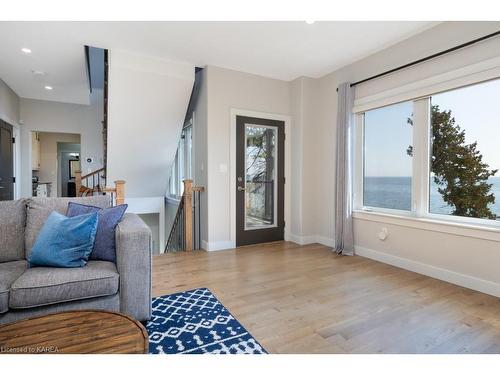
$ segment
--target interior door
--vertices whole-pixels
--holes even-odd
[[[12,200],[13,198],[14,187],[13,180],[14,175],[13,172],[13,145],[12,126],[1,120],[0,121],[0,200]]]
[[[265,242],[284,240],[284,154],[284,122],[282,121],[241,116],[237,116],[236,123],[236,180],[236,245],[240,246]]]

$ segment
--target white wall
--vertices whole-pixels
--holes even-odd
[[[5,82],[0,79],[0,119],[12,124],[13,122],[17,124],[19,120],[19,97]]]
[[[201,203],[200,207],[201,225],[201,239],[204,243],[208,242],[208,179],[207,169],[208,153],[207,135],[208,119],[208,107],[207,69],[198,72],[200,84],[199,94],[194,105],[193,147],[194,152],[193,163],[193,178],[195,186],[204,186],[207,190],[200,194]]]
[[[81,137],[79,134],[63,133],[50,133],[43,132],[39,133],[40,145],[40,167],[38,172],[39,182],[52,182],[50,197],[56,197],[61,195],[61,188],[58,176],[59,163],[58,156],[58,148],[57,146],[58,142],[75,143],[81,143]]]
[[[305,77],[301,77],[291,82],[291,92],[290,96],[291,102],[292,125],[291,142],[292,151],[291,155],[292,171],[291,182],[292,186],[291,227],[291,239],[298,243],[307,243],[315,241],[316,225],[315,221],[316,209],[316,184],[308,183],[317,177],[316,144],[326,137],[315,132],[314,122],[317,87],[317,80]]]
[[[356,81],[498,30],[500,22],[447,22],[317,80],[315,102],[311,104],[312,120],[309,124],[318,137],[309,140],[310,151],[314,156],[303,168],[315,168],[315,179],[304,178],[305,189],[315,191],[315,209],[312,238],[329,245],[333,244],[334,208],[335,129],[337,96],[336,87],[343,81]],[[422,272],[494,294],[500,295],[500,274],[498,270],[500,259],[500,243],[491,235],[488,240],[463,236],[464,231],[459,229],[457,234],[436,231],[435,227],[420,229],[413,226],[369,220],[365,217],[354,219],[355,243],[358,253]],[[384,78],[356,87],[357,97],[369,95],[393,87],[496,56],[500,56],[500,37],[477,45]],[[389,232],[388,240],[381,242],[375,235],[385,226]],[[307,186],[315,184],[315,189]]]
[[[172,62],[111,49],[109,53],[109,75],[108,134],[108,180],[122,179],[126,181],[126,196],[135,198],[165,196],[171,164],[175,155],[194,80],[194,66]]]
[[[207,120],[207,189],[206,193],[208,200],[208,245],[209,249],[231,248],[230,177],[230,170],[233,162],[230,157],[230,146],[231,122],[230,113],[232,108],[284,115],[290,115],[290,83],[285,81],[277,80],[216,67],[208,66],[205,70],[208,91],[207,100],[208,105]]]
[[[81,145],[82,173],[87,173],[102,168],[103,158],[102,124],[103,114],[102,91],[94,90],[91,99],[91,106],[84,105],[54,102],[22,98],[20,102],[21,140],[21,161],[22,197],[28,197],[32,196],[31,173],[31,131],[81,134]],[[92,156],[93,162],[87,163],[85,159]]]

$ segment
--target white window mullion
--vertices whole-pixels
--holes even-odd
[[[413,128],[413,161],[412,196],[412,208],[418,217],[427,216],[429,204],[429,168],[430,154],[429,150],[430,136],[430,98],[423,98],[414,101]]]

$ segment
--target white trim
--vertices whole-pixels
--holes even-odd
[[[300,245],[306,245],[314,243],[316,243],[316,237],[315,235],[307,236],[301,236],[293,234],[290,234],[288,240],[292,242],[296,243]]]
[[[316,237],[316,242],[320,244],[324,245],[328,247],[332,247],[333,249],[334,243],[334,239],[318,235]]]
[[[500,56],[441,74],[400,86],[371,95],[356,99],[355,98],[353,112],[357,113],[376,108],[404,101],[412,100],[445,91],[493,79],[500,77]]]
[[[363,206],[363,167],[364,153],[363,130],[358,130],[357,135],[355,155],[359,160],[354,171],[356,191],[353,210],[358,212],[358,216],[365,214],[380,214],[386,217],[411,219],[429,223],[442,224],[446,226],[459,226],[463,228],[472,228],[477,231],[468,237],[484,239],[481,230],[500,233],[500,221],[478,218],[439,214],[429,212],[430,183],[431,125],[430,96],[413,100],[413,147],[411,199],[411,211]],[[357,126],[362,129],[364,113],[355,113]],[[440,230],[445,233],[455,233],[447,231]]]
[[[291,222],[291,160],[291,117],[286,115],[262,112],[235,108],[231,108],[230,111],[230,198],[230,242],[230,246],[225,248],[236,248],[236,116],[244,116],[283,121],[285,124],[285,163],[284,174],[286,182],[285,185],[285,199],[284,206],[285,230],[284,237],[287,241],[290,235],[289,230]],[[222,242],[210,243],[208,245],[209,252],[212,250],[211,246],[218,247],[220,243],[226,243],[226,241],[220,241]]]
[[[201,246],[203,250],[210,251],[219,251],[223,250],[234,249],[235,247],[232,242],[233,241],[222,241],[208,242],[204,240],[201,241]]]
[[[334,241],[334,240],[335,239],[326,237],[319,235],[301,236],[293,234],[290,234],[289,241],[296,243],[300,245],[307,245],[317,243],[317,244],[321,244],[328,247],[333,247]]]
[[[498,242],[500,242],[500,227],[488,227],[480,225],[474,225],[469,223],[448,221],[441,219],[434,219],[426,217],[417,217],[413,215],[406,216],[390,214],[378,212],[353,211],[353,219],[362,220],[382,223],[422,230],[444,233],[465,237],[474,238]]]
[[[355,246],[355,254],[363,257],[368,258],[424,275],[441,280],[467,288],[495,296],[500,298],[500,284],[468,275],[442,268],[426,264],[416,261],[396,256],[379,251],[359,246]]]

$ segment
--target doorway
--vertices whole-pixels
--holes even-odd
[[[63,197],[76,197],[76,186],[75,182],[76,172],[81,170],[80,161],[80,144],[76,143],[57,142],[58,160],[58,196]]]
[[[285,223],[284,216],[284,200],[285,186],[284,171],[285,147],[285,121],[245,116],[236,116],[236,246],[283,240]]]
[[[14,199],[14,186],[13,141],[13,127],[4,121],[0,119],[0,201],[5,200],[10,200]]]
[[[80,170],[80,158],[81,138],[80,134],[47,132],[40,132],[34,131],[32,134],[31,162],[32,168],[32,195],[39,197],[57,197],[76,196],[76,192],[74,179],[75,175],[75,171]]]

